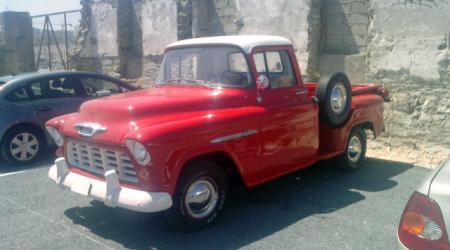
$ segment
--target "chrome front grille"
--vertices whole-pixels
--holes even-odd
[[[116,171],[120,180],[127,182],[134,183],[138,183],[136,172],[128,155],[122,152],[90,145],[79,141],[69,140],[67,144],[67,157],[68,163],[72,166],[86,171],[91,173],[103,176],[105,172],[112,169]]]

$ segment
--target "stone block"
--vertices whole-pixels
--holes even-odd
[[[366,36],[368,31],[368,26],[364,24],[354,24],[350,26],[350,33],[353,35],[362,35]]]
[[[31,19],[28,12],[12,12],[8,11],[0,13],[0,28],[1,32],[0,57],[0,75],[5,75],[7,74],[34,71],[33,33],[32,28]]]
[[[326,9],[326,14],[350,14],[350,6],[352,6],[348,3],[341,3],[337,2],[333,3],[327,2]]]
[[[332,50],[337,48],[341,49],[343,47],[344,43],[344,36],[342,35],[328,35],[326,39],[326,45],[328,49]]]
[[[367,80],[365,79],[366,63],[366,57],[363,55],[321,55],[319,62],[319,70],[321,75],[331,74],[335,72],[345,72],[348,76],[351,82],[356,84],[359,83],[363,83]]]
[[[353,13],[351,14],[346,16],[346,21],[350,24],[363,24],[368,25],[369,23],[369,21],[368,14]]]
[[[339,25],[327,25],[327,28],[326,26],[327,31],[326,35],[340,35],[344,36],[345,35],[350,34],[350,27],[346,25],[342,24],[337,24]]]
[[[143,55],[157,55],[162,54],[165,46],[177,40],[177,7],[175,1],[159,0],[154,0],[141,5],[141,13],[148,13],[148,15],[143,18],[140,26],[142,30]]]
[[[367,1],[361,1],[359,2],[355,2],[351,3],[351,9],[350,7],[351,13],[368,13],[369,11],[369,5]]]
[[[327,24],[338,25],[343,24],[345,19],[345,15],[343,14],[330,14],[325,17],[325,19]]]
[[[364,35],[355,35],[353,36],[349,35],[351,36],[346,36],[344,39],[344,44],[348,46],[358,46],[356,47],[364,46],[364,48],[367,44],[367,37]]]

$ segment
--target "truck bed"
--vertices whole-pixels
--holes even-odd
[[[381,85],[375,84],[358,84],[356,85],[352,85],[352,104],[349,116],[345,123],[337,127],[333,127],[324,122],[320,123],[319,133],[320,135],[318,160],[326,160],[341,154],[344,152],[347,144],[347,137],[351,129],[355,126],[359,125],[371,131],[376,138],[382,131],[384,127],[383,122],[383,111],[384,109],[383,102],[389,101],[388,92]],[[318,83],[313,83],[309,82],[304,84],[308,89],[310,97],[314,97]]]
[[[381,95],[384,99],[388,98],[389,93],[381,85],[372,83],[368,83],[366,84],[356,84],[352,85],[352,96],[360,95],[365,94],[376,94]],[[316,89],[318,85],[318,83],[312,82],[306,82],[308,83],[304,83],[304,84],[308,89],[310,95],[313,96],[315,95]]]

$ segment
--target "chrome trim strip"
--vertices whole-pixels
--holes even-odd
[[[248,130],[238,133],[225,136],[213,139],[212,141],[211,139],[211,143],[219,143],[223,142],[237,139],[248,136],[253,135],[257,133],[257,130],[255,129],[248,129]]]
[[[75,124],[75,129],[77,130],[78,134],[84,137],[91,137],[97,134],[106,132],[107,130],[107,128],[99,124],[90,122],[81,122],[83,123],[79,123]]]
[[[296,94],[297,95],[304,95],[308,94],[308,90],[299,90],[301,91],[297,91]]]

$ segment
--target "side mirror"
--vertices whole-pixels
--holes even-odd
[[[269,86],[269,80],[265,75],[261,74],[261,76],[260,74],[256,80],[256,84],[258,89],[267,89]]]

